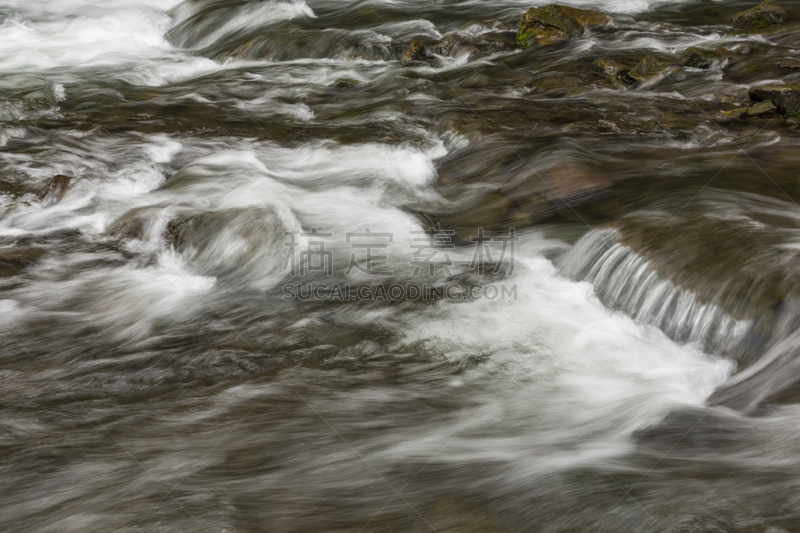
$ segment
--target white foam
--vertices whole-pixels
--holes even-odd
[[[421,426],[391,453],[403,457],[448,446],[448,455],[487,461],[499,456],[516,457],[514,477],[527,478],[542,472],[622,453],[627,449],[630,433],[659,421],[666,413],[677,406],[700,405],[734,369],[728,360],[708,356],[692,345],[679,346],[654,327],[643,325],[621,314],[607,310],[593,295],[590,284],[573,282],[560,277],[551,263],[536,250],[543,246],[536,234],[524,235],[517,254],[518,269],[515,275],[501,283],[517,286],[518,299],[484,299],[463,303],[442,302],[432,308],[420,309],[407,325],[405,341],[456,361],[483,356],[483,363],[472,371],[464,372],[453,386],[470,387],[477,407],[463,417],[461,425]],[[494,439],[490,428],[507,433],[511,426],[528,435],[530,426],[538,428],[529,438]],[[534,462],[526,443],[534,442],[544,462]],[[581,453],[560,451],[565,442],[580,445]],[[467,440],[458,437],[472,428],[476,431]],[[486,389],[480,385],[493,381],[497,386]],[[551,444],[555,449],[544,452]]]

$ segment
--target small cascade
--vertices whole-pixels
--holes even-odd
[[[559,262],[560,271],[571,279],[589,281],[593,285],[598,296],[606,305],[622,311],[640,321],[657,326],[670,337],[679,342],[699,342],[707,352],[738,356],[749,351],[754,336],[761,337],[758,319],[737,319],[713,303],[701,301],[697,295],[676,285],[659,274],[650,262],[622,243],[620,233],[614,229],[599,229],[588,232]]]

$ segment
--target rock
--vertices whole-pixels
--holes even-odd
[[[72,184],[72,178],[65,175],[55,175],[42,191],[39,197],[40,201],[44,203],[54,203],[61,200]]]
[[[746,112],[747,116],[754,117],[763,116],[767,116],[775,114],[778,110],[776,106],[772,102],[766,101],[757,104],[753,106],[746,108]]]
[[[785,60],[780,62],[780,67],[783,69],[795,71],[800,71],[800,60]]]
[[[349,89],[357,87],[359,84],[359,82],[351,79],[344,78],[340,78],[333,82],[330,86],[337,89]]]
[[[800,85],[796,84],[771,84],[758,87],[754,87],[749,90],[750,99],[756,102],[765,101],[772,102],[781,112],[790,116],[794,116],[800,114]]]
[[[446,36],[433,47],[433,51],[438,55],[454,57],[467,53],[472,56],[506,50],[513,50],[516,46],[515,37],[516,33],[507,31],[497,31],[475,35],[465,36],[457,33],[453,33]]]
[[[450,56],[454,57],[463,52],[473,54],[479,50],[475,47],[473,43],[457,34],[452,34],[447,36],[438,43],[437,42],[435,50],[437,54],[445,56]]]
[[[150,237],[158,237],[151,234],[154,226],[159,217],[160,210],[153,207],[142,207],[135,208],[127,212],[119,218],[106,230],[105,235],[122,239],[130,239],[149,240]]]
[[[621,127],[614,121],[607,118],[599,119],[597,125],[599,131],[609,133],[621,134],[623,131]]]
[[[651,54],[642,59],[634,68],[629,71],[628,75],[638,83],[642,84],[652,80],[663,74],[667,74],[676,65],[671,61]]]
[[[532,8],[521,17],[520,26],[516,39],[517,45],[522,48],[527,48],[533,41],[542,44],[576,36],[580,34],[584,28],[606,24],[611,19],[602,13],[553,4],[537,8]]]
[[[747,112],[747,108],[742,107],[729,110],[723,110],[718,113],[716,118],[723,120],[734,120],[739,119],[745,116]]]
[[[778,108],[771,102],[765,101],[749,107],[742,107],[719,112],[716,118],[724,120],[726,119],[733,120],[750,117],[757,117],[773,115],[778,112]]]
[[[679,62],[682,66],[703,69],[710,67],[713,63],[719,59],[716,53],[695,47],[688,47],[680,57]]]
[[[421,61],[433,58],[431,54],[427,49],[424,43],[417,41],[413,41],[403,55],[401,60],[406,61],[414,60]]]
[[[300,224],[288,210],[272,206],[265,207],[237,208],[199,214],[172,220],[166,226],[163,237],[179,251],[190,253],[195,263],[205,272],[214,275],[223,275],[235,270],[255,272],[260,276],[278,274],[286,252],[284,231],[300,231]]]
[[[35,263],[44,254],[44,250],[36,248],[24,248],[15,246],[8,248],[0,248],[0,278],[5,277],[10,277],[19,274],[27,267]]]
[[[593,62],[592,65],[593,70],[602,74],[611,82],[622,82],[628,85],[632,85],[636,83],[634,79],[629,76],[630,68],[618,62],[611,60],[600,59]]]
[[[758,50],[759,47],[751,43],[750,44],[746,44],[742,46],[735,51],[735,54],[739,56],[746,56],[751,54]]]
[[[724,47],[718,47],[714,49],[714,52],[717,56],[722,57],[734,57],[740,54],[738,54]]]
[[[733,25],[735,29],[744,30],[762,30],[772,26],[780,24],[787,19],[788,13],[782,8],[768,0],[755,7],[736,15],[733,20]]]

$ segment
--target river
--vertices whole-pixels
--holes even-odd
[[[717,113],[756,83],[799,79],[777,62],[800,58],[797,25],[776,33],[729,33],[731,18],[749,2],[577,1],[569,5],[606,12],[611,22],[567,41],[520,50],[514,43],[520,16],[537,0],[41,0],[0,2],[0,530],[11,532],[300,532],[783,533],[800,531],[800,358],[798,151],[800,121],[781,115],[727,122]],[[635,87],[608,81],[591,66],[599,58],[638,62],[646,53],[678,56],[689,46],[730,51],[708,68],[682,68]]]

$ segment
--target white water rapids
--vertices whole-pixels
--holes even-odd
[[[221,59],[197,52],[218,42],[294,20],[313,21],[380,4],[407,19],[368,28],[376,45],[394,40],[412,25],[445,34],[418,14],[429,2],[240,1],[236,11],[193,27],[192,45],[182,46],[168,32],[202,13],[213,2],[52,0],[0,3],[0,179],[0,248],[35,252],[34,265],[0,280],[0,530],[21,532],[192,531],[690,531],[687,520],[719,498],[720,513],[737,525],[736,480],[760,464],[776,470],[800,451],[784,428],[797,418],[749,420],[726,408],[708,408],[705,401],[735,370],[735,363],[703,347],[695,336],[675,342],[654,321],[601,304],[591,282],[567,278],[550,260],[570,247],[537,227],[518,230],[511,272],[492,281],[516,289],[512,298],[419,302],[286,300],[282,287],[294,280],[285,268],[284,231],[321,231],[335,271],[333,278],[309,277],[314,282],[366,284],[371,277],[346,270],[354,246],[347,235],[368,230],[393,236],[376,266],[392,272],[391,283],[442,282],[442,273],[415,274],[414,235],[428,229],[422,211],[449,212],[455,205],[436,188],[438,163],[472,141],[428,127],[398,107],[340,118],[354,128],[404,128],[414,142],[303,137],[329,115],[302,100],[342,78],[388,85],[401,67],[394,60],[335,57],[287,60]],[[706,418],[720,427],[729,455],[719,458],[719,472],[734,472],[707,500],[704,485],[676,474],[688,457],[704,462],[706,451],[682,451]],[[75,95],[113,110],[152,96],[155,108],[126,116],[134,126],[57,128]],[[186,105],[244,117],[239,129],[217,130],[212,126],[160,130],[159,113],[181,114]],[[182,249],[164,238],[171,221],[209,213],[234,213],[215,222],[211,242]],[[632,17],[664,2],[614,0],[571,3]],[[75,179],[59,202],[39,202],[38,192],[58,173]],[[453,275],[469,277],[474,248],[467,241],[450,249]],[[472,0],[445,4],[489,16],[487,1]],[[437,67],[408,67],[412,74],[463,67],[457,57]],[[494,6],[513,15],[533,3],[507,0]],[[713,33],[674,37],[682,43],[717,38]],[[134,234],[113,233],[130,219],[139,224]],[[425,100],[422,83],[408,98]],[[749,440],[765,454],[736,445]]]

